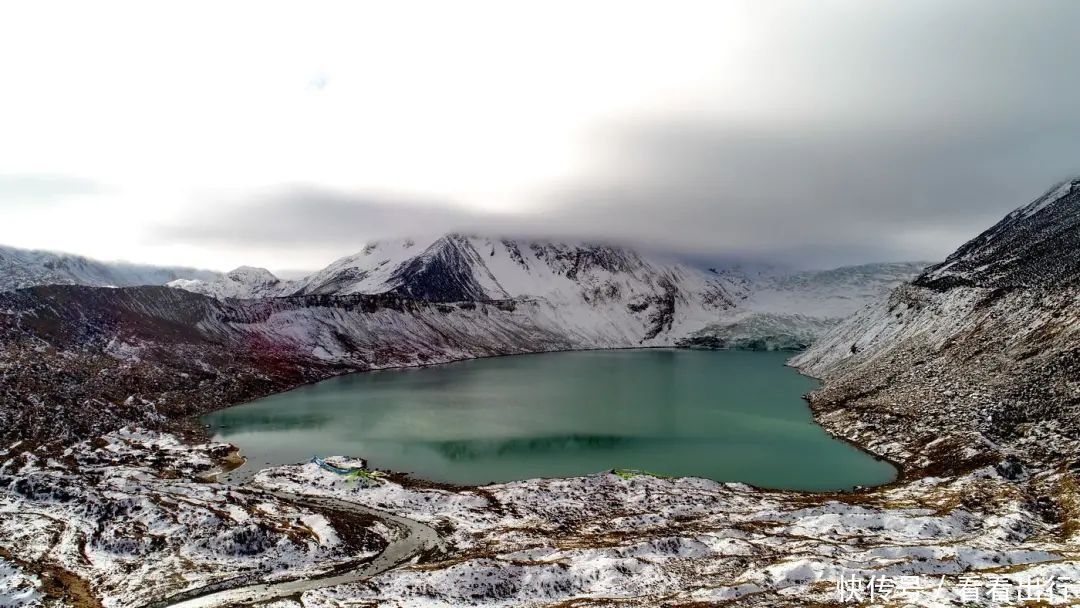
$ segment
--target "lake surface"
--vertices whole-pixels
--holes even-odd
[[[377,371],[339,377],[203,416],[217,439],[238,445],[250,463],[236,473],[242,475],[263,466],[302,462],[314,455],[347,455],[366,458],[370,467],[407,472],[424,479],[465,484],[580,475],[616,468],[641,469],[665,475],[703,477],[723,481],[740,481],[771,488],[820,490],[886,483],[895,476],[894,468],[829,435],[813,421],[802,395],[817,387],[816,382],[783,365],[788,353],[649,349],[556,353],[480,359],[424,368]]]

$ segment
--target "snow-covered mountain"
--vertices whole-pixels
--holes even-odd
[[[782,272],[761,273],[750,278],[753,285],[751,302],[753,310],[775,314],[800,314],[822,319],[839,319],[844,318],[922,272],[930,264],[926,262],[900,262],[896,263],[878,263],[849,266],[828,270],[786,273]]]
[[[405,239],[370,244],[357,254],[343,258],[317,273],[288,287],[294,295],[336,295],[389,293],[430,302],[447,302],[539,299],[550,305],[569,327],[606,327],[630,338],[630,343],[665,342],[660,336],[684,335],[736,306],[748,293],[739,277],[707,272],[656,256],[646,256],[624,247],[599,244],[533,240],[516,240],[451,234],[431,239]]]
[[[658,284],[666,280],[677,282],[682,290],[724,290],[729,300],[740,297],[742,288],[723,275],[703,272],[671,259],[644,255],[625,247],[580,242],[572,243],[548,240],[517,240],[449,234],[433,239],[406,239],[372,243],[357,254],[340,259],[323,270],[296,283],[296,294],[395,293],[428,301],[472,301],[532,297],[539,297],[561,303],[617,297],[651,296],[657,293]]]
[[[645,254],[626,247],[602,244],[531,239],[523,240],[451,234],[438,237],[401,239],[371,243],[358,253],[338,260],[321,271],[297,281],[281,282],[265,271],[251,271],[213,281],[176,281],[169,285],[217,297],[248,297],[318,295],[393,294],[428,302],[541,301],[568,331],[623,341],[625,345],[666,344],[715,347],[802,348],[829,327],[921,270],[922,264],[876,264],[818,272],[750,274],[733,270],[702,269],[661,254]]]
[[[1080,178],[1059,184],[1030,204],[1011,213],[992,227],[963,245],[941,263],[929,267],[909,283],[902,285],[890,295],[846,321],[819,344],[798,359],[821,373],[836,365],[853,365],[877,355],[882,348],[895,348],[908,339],[918,339],[938,348],[962,330],[979,330],[989,321],[1000,322],[998,307],[1006,306],[1009,320],[1028,319],[1033,325],[1007,337],[1013,341],[1051,320],[1056,326],[1066,312],[1070,318],[1080,314],[1076,301],[1060,303],[1068,306],[1055,317],[1047,317],[1048,313],[1060,307],[1056,300],[1063,293],[1076,289],[1080,280]],[[1044,302],[1048,309],[1040,309],[1032,298],[1053,300]],[[1080,328],[1072,327],[1067,335]]]
[[[896,423],[925,425],[928,441],[942,437],[952,428],[956,433],[976,433],[996,444],[1009,445],[1022,438],[1028,458],[1049,458],[1063,450],[1063,437],[1080,436],[1080,179],[1060,184],[959,248],[954,254],[839,325],[792,361],[795,365],[829,381],[830,393],[821,400],[850,405],[840,412],[879,432]]]
[[[980,287],[1004,290],[1045,287],[1076,282],[1080,266],[1080,179],[1072,179],[1057,185],[1031,203],[1012,212],[995,225],[961,247],[942,263],[932,267],[915,281],[917,285],[940,291],[946,291],[955,286]]]
[[[566,335],[595,346],[679,345],[713,347],[802,348],[843,318],[887,292],[895,283],[915,275],[917,264],[879,264],[817,272],[789,273],[752,273],[728,269],[702,269],[670,256],[606,244],[532,239],[514,239],[450,234],[437,237],[392,240],[373,243],[305,278],[285,282],[262,268],[241,267],[224,274],[199,270],[95,261],[81,256],[0,247],[0,291],[50,284],[68,284],[115,287],[162,284],[217,298],[255,299],[296,296],[331,296],[389,294],[432,303],[514,301],[534,301],[547,317],[541,324],[560,328]]]
[[[285,283],[268,270],[247,266],[241,266],[223,275],[208,279],[179,279],[168,282],[167,286],[199,293],[220,299],[231,298],[252,299],[256,298],[275,297],[280,296]]]
[[[182,267],[166,267],[118,262],[102,262],[71,254],[14,248],[0,245],[0,292],[47,284],[61,284],[113,287],[144,285],[161,285],[177,279],[211,280],[219,275],[215,272]]]

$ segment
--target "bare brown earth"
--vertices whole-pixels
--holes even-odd
[[[36,574],[42,582],[42,592],[47,598],[61,602],[74,608],[102,608],[102,604],[93,592],[88,582],[62,567],[53,564],[33,562],[20,559],[10,551],[0,546],[0,558],[17,564],[25,570]]]

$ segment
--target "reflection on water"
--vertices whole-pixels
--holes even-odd
[[[371,466],[407,472],[438,481],[469,483],[587,474],[613,468],[639,468],[670,475],[689,475],[795,489],[835,489],[883,483],[895,475],[891,467],[829,436],[814,423],[801,396],[815,387],[815,382],[783,366],[784,353],[657,350],[561,353],[485,359],[419,369],[385,371],[340,377],[204,416],[220,439],[237,444],[255,467],[304,461],[313,455],[343,454],[367,458]]]
[[[332,422],[333,417],[325,413],[309,412],[286,412],[266,411],[254,413],[249,417],[245,417],[237,430],[231,429],[228,422],[222,422],[218,429],[218,437],[227,440],[230,436],[241,432],[245,433],[255,431],[294,430],[320,428]]]
[[[589,435],[569,435],[557,437],[543,437],[496,440],[478,440],[431,442],[432,447],[447,458],[453,460],[471,460],[516,454],[541,455],[546,452],[602,449],[628,445],[636,440],[634,438],[615,436]]]

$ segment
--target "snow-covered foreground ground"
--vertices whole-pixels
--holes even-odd
[[[471,488],[433,487],[394,476],[373,481],[351,480],[308,463],[262,470],[246,488],[207,481],[229,452],[227,445],[188,445],[169,435],[126,429],[61,450],[10,448],[0,479],[0,606],[82,606],[93,595],[106,607],[143,606],[190,591],[317,576],[343,564],[361,565],[393,541],[397,532],[376,519],[352,519],[343,511],[317,512],[288,502],[270,492],[330,497],[424,523],[439,531],[450,550],[429,555],[366,580],[312,589],[273,604],[280,608],[362,606],[505,606],[608,605],[711,605],[736,599],[739,605],[795,605],[836,602],[838,581],[863,584],[865,600],[873,578],[890,582],[876,592],[913,605],[945,606],[970,596],[972,585],[981,585],[982,605],[1001,605],[989,593],[1010,593],[1015,603],[1037,583],[1053,585],[1059,601],[1080,581],[1074,531],[1047,523],[1031,493],[1067,483],[1066,472],[1023,473],[989,466],[954,478],[929,478],[854,494],[810,494],[770,491],[700,479],[662,479],[643,474],[602,472],[587,477],[530,480]],[[59,580],[44,594],[42,579]],[[359,466],[363,461],[336,460],[340,465]]]
[[[56,580],[49,605],[88,605],[86,594],[97,596],[105,607],[136,607],[187,589],[253,579],[272,580],[319,572],[333,566],[374,557],[394,532],[373,521],[330,521],[325,514],[294,506],[274,497],[205,481],[229,446],[183,444],[173,436],[124,429],[110,434],[100,441],[80,443],[55,452],[46,447],[20,453],[16,445],[0,472],[0,606],[34,605],[42,596],[36,571]],[[57,594],[67,601],[55,602]]]
[[[328,607],[367,602],[380,606],[547,606],[580,599],[575,605],[608,605],[601,600],[620,599],[620,605],[650,606],[721,602],[739,598],[742,605],[770,605],[836,601],[838,580],[885,577],[913,588],[893,594],[919,605],[946,605],[961,598],[974,573],[987,585],[1007,586],[1014,599],[1029,589],[1029,577],[1080,581],[1080,566],[1068,541],[1025,506],[1025,481],[1009,480],[991,467],[949,479],[932,478],[867,493],[824,495],[763,491],[739,484],[723,484],[701,479],[671,479],[609,473],[569,479],[533,480],[461,490],[409,487],[387,480],[366,488],[310,464],[263,470],[254,483],[269,489],[338,497],[419,520],[444,531],[457,550],[448,559],[396,569],[366,582],[308,592],[289,606]]]

